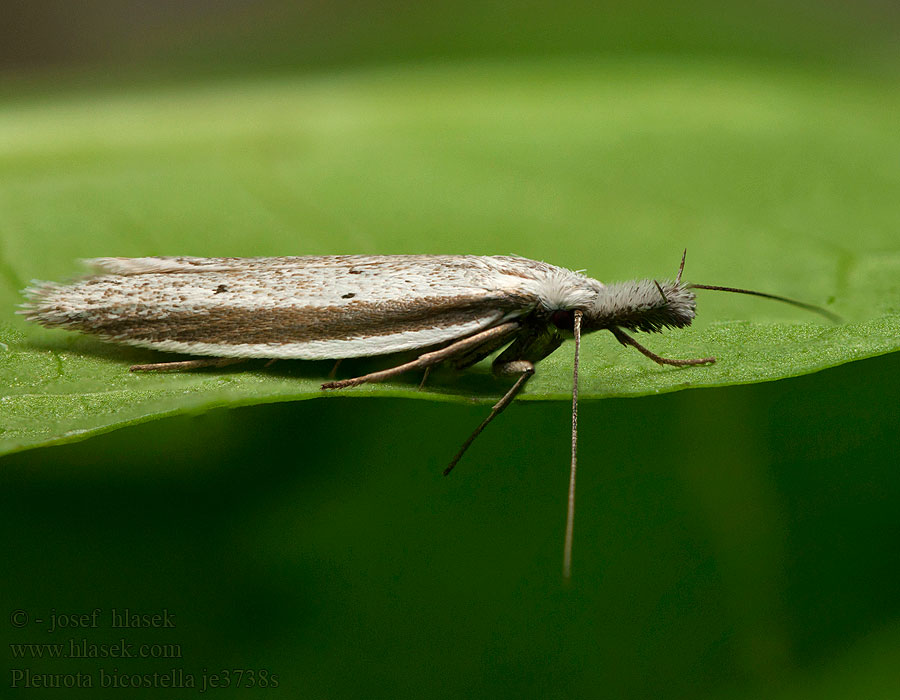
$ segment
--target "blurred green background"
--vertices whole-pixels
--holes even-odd
[[[22,452],[0,460],[6,688],[32,674],[140,675],[182,669],[200,683],[217,673],[220,697],[522,697],[893,698],[900,686],[900,478],[897,449],[900,366],[897,352],[780,382],[583,403],[574,581],[565,588],[560,575],[570,408],[566,402],[519,402],[483,435],[452,478],[439,475],[486,407],[384,398],[342,397],[178,416],[64,446]],[[12,4],[0,29],[0,120],[33,129],[0,129],[3,290],[11,300],[25,273],[63,278],[81,254],[265,254],[345,252],[515,252],[593,271],[604,279],[661,270],[684,242],[713,282],[741,282],[823,301],[830,289],[876,289],[874,301],[858,294],[842,311],[855,318],[900,312],[897,137],[890,134],[900,74],[900,12],[890,3],[466,3],[108,2]],[[671,144],[624,111],[610,114],[623,141],[598,150],[575,140],[530,182],[515,109],[508,116],[516,158],[496,127],[467,142],[472,172],[409,172],[413,149],[444,123],[432,113],[400,125],[411,130],[410,151],[387,163],[373,144],[306,178],[331,185],[326,199],[276,183],[282,153],[302,147],[270,117],[262,139],[203,109],[260,99],[259,112],[277,114],[284,94],[306,89],[333,108],[351,86],[411,86],[409,118],[434,94],[478,86],[447,122],[456,128],[494,96],[548,99],[529,115],[557,115],[553,94],[594,69],[611,91],[633,97],[656,122],[696,123],[696,134]],[[114,643],[125,637],[130,644],[180,644],[178,659],[47,659],[21,644]],[[175,629],[110,629],[110,609],[173,613]],[[52,614],[87,613],[101,608],[100,628],[46,631]],[[742,303],[705,299],[704,313],[741,319]],[[197,691],[112,688],[108,694],[167,698]],[[109,118],[145,111],[150,123],[109,128]],[[258,170],[230,171],[249,140]],[[243,685],[267,671],[270,688],[237,688],[239,669]],[[592,177],[603,183],[595,212],[587,199]],[[566,97],[562,123],[577,112],[578,91]],[[379,113],[369,137],[397,126]],[[754,319],[797,317],[753,306]],[[122,250],[92,249],[122,232]],[[545,190],[568,161],[572,179]],[[187,113],[183,142],[170,136]],[[323,249],[302,250],[309,232]],[[175,238],[191,250],[161,249]],[[615,169],[595,159],[613,153]],[[536,155],[556,141],[535,141]]]

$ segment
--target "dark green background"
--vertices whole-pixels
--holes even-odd
[[[117,608],[175,613],[177,629],[126,632],[132,642],[182,644],[183,659],[167,661],[14,661],[4,645],[8,667],[53,672],[118,668],[131,674],[167,670],[266,669],[279,677],[279,689],[217,691],[218,697],[621,697],[799,698],[895,697],[900,665],[900,480],[897,451],[900,363],[895,353],[776,383],[584,403],[573,584],[566,588],[560,578],[569,413],[567,402],[518,402],[481,438],[453,476],[443,480],[439,472],[486,408],[419,401],[344,397],[209,413],[160,421],[70,445],[15,454],[0,461],[4,614],[20,608],[36,616]],[[213,80],[222,75],[308,72],[407,62],[561,56],[666,57],[697,62],[742,61],[765,67],[840,73],[896,85],[898,12],[883,4],[809,3],[632,5],[461,3],[450,5],[331,3],[312,8],[285,3],[184,4],[146,9],[137,4],[92,2],[75,11],[66,3],[20,4],[1,30],[6,97],[115,86],[136,81]],[[49,635],[38,625],[19,630],[4,622],[3,639],[13,643],[78,639],[113,642],[124,634],[107,629]],[[147,691],[144,696],[174,697],[179,693]],[[112,697],[141,696],[118,689]]]
[[[492,696],[497,697],[848,697],[891,697],[896,679],[900,599],[897,595],[900,479],[896,467],[896,397],[900,388],[897,356],[886,356],[791,380],[727,389],[685,391],[659,397],[588,402],[581,407],[582,446],[573,584],[564,588],[560,575],[566,475],[568,406],[561,402],[518,403],[479,442],[451,478],[438,476],[444,463],[484,409],[391,399],[337,399],[222,411],[152,423],[75,444],[14,455],[3,462],[2,515],[6,536],[4,602],[36,613],[129,607],[149,611],[167,608],[177,616],[177,630],[127,632],[130,640],[182,644],[183,661],[96,664],[136,672],[170,668],[265,668],[278,675],[284,697]],[[83,633],[40,634],[33,628],[8,634],[12,641],[56,641]],[[85,669],[85,662],[33,663],[35,670]],[[120,638],[113,630],[85,632],[94,642]]]

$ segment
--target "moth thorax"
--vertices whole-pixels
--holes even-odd
[[[585,330],[596,330],[614,327],[646,332],[659,332],[665,328],[680,328],[690,325],[695,316],[695,295],[682,283],[669,280],[637,280],[608,285],[598,294],[593,303],[585,312]]]

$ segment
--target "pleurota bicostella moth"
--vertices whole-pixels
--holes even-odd
[[[40,325],[78,330],[117,343],[204,357],[184,361],[132,366],[133,371],[184,370],[229,364],[249,358],[323,360],[375,356],[407,351],[422,351],[415,360],[362,376],[325,382],[322,389],[338,389],[388,379],[410,370],[425,370],[444,362],[463,370],[505,346],[493,362],[493,372],[516,380],[454,456],[444,473],[449,473],[478,434],[509,405],[535,371],[535,364],[556,350],[566,338],[574,338],[572,449],[563,574],[570,577],[576,470],[578,367],[581,335],[605,329],[658,364],[679,366],[711,364],[715,358],[673,359],[660,357],[639,343],[625,331],[652,332],[689,326],[696,315],[695,289],[737,292],[779,300],[835,318],[827,310],[794,300],[750,290],[682,282],[684,255],[674,280],[645,279],[607,285],[576,271],[520,257],[457,255],[338,255],[254,258],[149,257],[137,258],[98,258],[85,261],[97,274],[68,284],[37,282],[24,291],[28,300],[19,312]]]

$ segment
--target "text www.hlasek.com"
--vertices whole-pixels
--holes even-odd
[[[9,645],[12,658],[23,659],[56,658],[79,659],[128,658],[172,659],[182,658],[182,649],[180,644],[132,644],[121,637],[116,643],[94,643],[82,638],[69,638],[67,642],[55,643],[13,643]]]

